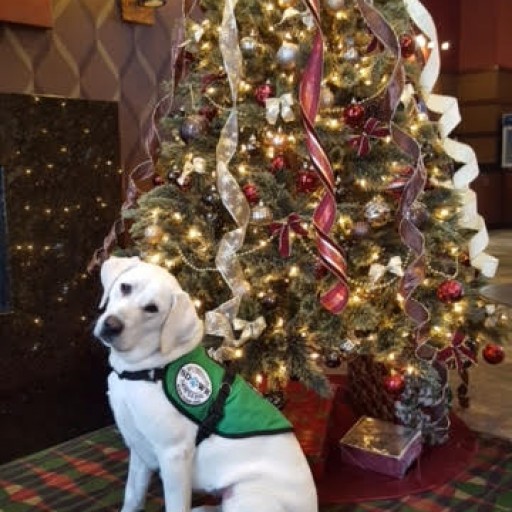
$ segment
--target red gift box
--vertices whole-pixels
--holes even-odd
[[[344,462],[369,470],[399,478],[403,478],[407,470],[419,456],[422,450],[421,431],[384,421],[364,416],[346,433],[340,441],[341,457]]]
[[[310,465],[313,476],[317,482],[323,477],[328,450],[328,433],[335,392],[335,385],[331,398],[322,398],[312,391],[308,390],[296,382],[291,382],[286,389],[286,403],[283,413],[293,425],[295,434],[303,450]]]

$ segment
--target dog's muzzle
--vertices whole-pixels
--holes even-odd
[[[101,326],[100,336],[104,341],[110,342],[114,339],[120,334],[121,334],[124,328],[124,324],[117,316],[113,315],[109,315],[104,319],[102,327]]]

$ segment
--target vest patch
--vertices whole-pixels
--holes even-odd
[[[170,401],[178,410],[192,421],[199,425],[208,417],[209,411],[219,394],[225,371],[223,367],[209,357],[203,345],[198,347],[167,365],[162,383],[165,394]],[[237,374],[230,388],[230,392],[224,405],[222,417],[214,428],[215,434],[228,438],[239,438],[288,432],[293,430],[292,426],[282,413],[264,398]]]
[[[179,396],[187,405],[201,405],[208,401],[212,393],[212,384],[207,372],[199,364],[190,363],[184,365],[180,368],[176,377],[176,389]]]

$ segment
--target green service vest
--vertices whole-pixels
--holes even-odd
[[[173,405],[183,414],[198,425],[202,423],[208,414],[209,408],[218,395],[220,386],[225,372],[224,368],[209,357],[202,345],[173,362],[166,367],[163,382],[163,387],[166,395]],[[239,438],[288,432],[293,430],[291,423],[282,415],[280,411],[258,393],[243,379],[238,374],[231,386],[231,391],[225,403],[223,416],[216,426],[214,432],[220,436],[230,438]]]

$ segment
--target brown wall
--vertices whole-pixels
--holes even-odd
[[[152,26],[139,25],[122,22],[119,4],[116,0],[52,0],[54,26],[50,29],[35,28],[5,23],[0,23],[0,61],[2,68],[0,75],[0,92],[52,95],[86,99],[118,101],[120,105],[121,162],[125,170],[132,168],[144,155],[141,143],[161,82],[169,76],[169,69],[171,29],[175,16],[176,9],[172,3],[156,11],[156,23]]]
[[[482,173],[473,186],[478,195],[479,207],[489,226],[512,226],[512,204],[511,198],[512,173],[501,168],[501,118],[503,114],[512,112],[512,32],[509,27],[512,16],[512,2],[508,0],[456,0],[448,2],[444,0],[426,0],[425,4],[431,11],[438,26],[441,40],[452,40],[452,50],[442,53],[443,73],[440,82],[440,91],[458,97],[463,121],[456,130],[456,136],[473,147],[477,154]]]

